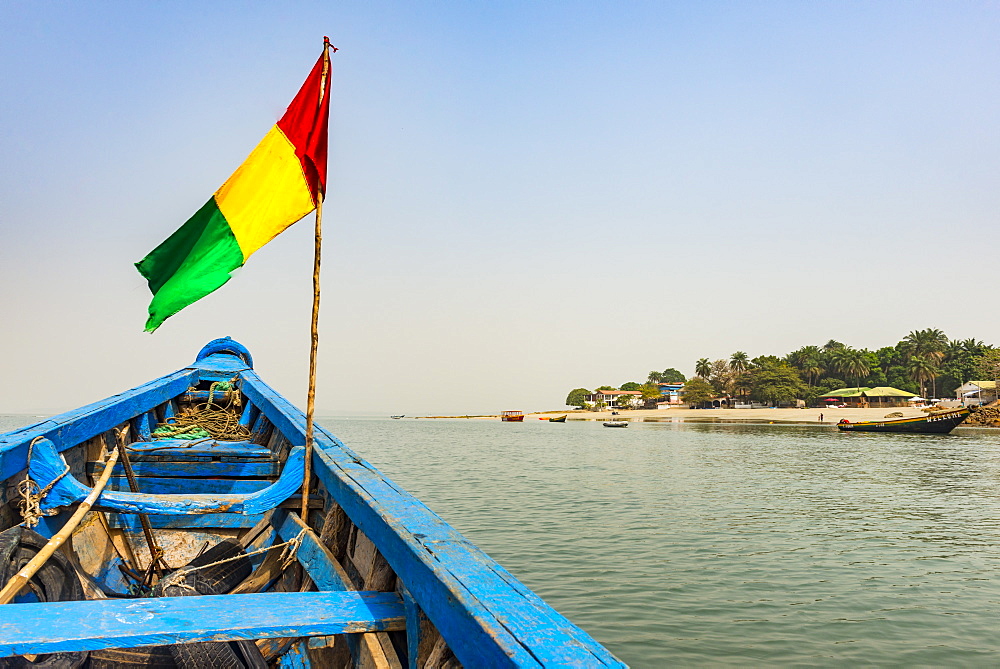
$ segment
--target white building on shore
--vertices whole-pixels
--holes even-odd
[[[997,400],[998,396],[996,381],[982,381],[969,381],[956,389],[956,398],[967,406],[975,406],[986,405]]]

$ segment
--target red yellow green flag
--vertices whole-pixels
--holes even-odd
[[[285,113],[235,172],[191,218],[135,266],[146,279],[153,295],[145,330],[151,333],[170,316],[219,288],[231,278],[230,273],[244,264],[249,256],[288,227],[313,211],[325,193],[329,110],[329,54],[327,41],[324,51]]]

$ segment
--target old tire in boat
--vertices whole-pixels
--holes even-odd
[[[39,602],[77,601],[86,599],[83,589],[74,567],[63,553],[57,550],[29,581],[27,586]],[[47,539],[31,529],[17,526],[0,533],[0,583],[6,583],[15,575],[48,543]],[[76,669],[86,662],[88,655],[87,651],[75,652],[63,652],[39,655],[32,661],[20,656],[0,658],[0,668]],[[8,610],[8,615],[14,614]]]
[[[90,652],[90,669],[171,669],[177,667],[169,646],[153,646],[149,647],[105,649]]]
[[[188,588],[193,588],[202,595],[226,594],[249,576],[252,571],[250,559],[244,553],[242,545],[236,539],[227,539],[217,544],[189,562],[185,567],[205,567],[185,577],[182,585],[167,586],[167,592],[158,584],[154,591],[154,596],[182,596],[194,594]],[[209,566],[224,559],[229,561]]]
[[[188,563],[185,567],[205,567],[185,577],[182,585],[169,585],[163,588],[158,585],[154,592],[158,596],[189,596],[226,594],[252,573],[250,560],[244,553],[242,544],[234,539],[226,539]],[[174,645],[169,648],[176,666],[186,669],[253,669],[257,667],[266,667],[260,652],[252,641],[206,642]],[[212,564],[223,560],[229,560],[220,564]]]

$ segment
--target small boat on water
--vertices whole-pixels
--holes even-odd
[[[608,421],[603,423],[603,427],[618,428],[627,428],[629,424],[627,421],[622,421]]]
[[[393,415],[389,417],[392,419],[401,419],[405,417],[405,415]]]
[[[966,419],[970,413],[968,407],[952,411],[936,412],[923,416],[890,420],[876,421],[868,421],[852,423],[845,419],[836,424],[839,430],[847,432],[875,432],[898,433],[935,434],[947,434]]]
[[[558,417],[552,417],[548,418],[549,423],[550,422],[559,423],[565,423],[567,418],[567,415],[563,415]]]
[[[255,667],[624,667],[617,658],[551,607],[429,509],[321,427],[316,425],[308,489],[301,495],[306,463],[306,421],[303,413],[258,377],[249,350],[227,337],[206,344],[193,364],[139,387],[0,436],[0,477],[4,482],[0,521],[0,602],[7,602],[0,617],[0,659],[0,667]]]
[[[501,415],[501,420],[504,422],[524,422],[524,416],[523,412],[519,411],[503,411]]]

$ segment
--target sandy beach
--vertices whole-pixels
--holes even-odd
[[[898,411],[903,413],[903,417],[913,417],[925,415],[921,410],[910,408],[849,408],[839,409],[826,407],[801,409],[793,408],[733,409],[693,409],[677,407],[663,410],[649,409],[621,411],[618,416],[612,416],[610,411],[595,412],[591,411],[555,411],[527,413],[524,421],[533,421],[566,414],[568,420],[606,421],[611,419],[633,421],[709,421],[713,420],[788,423],[818,423],[822,413],[823,423],[835,424],[844,418],[852,422],[881,419],[888,413]],[[421,418],[446,418],[499,419],[499,415],[484,415],[480,416],[429,416]]]

